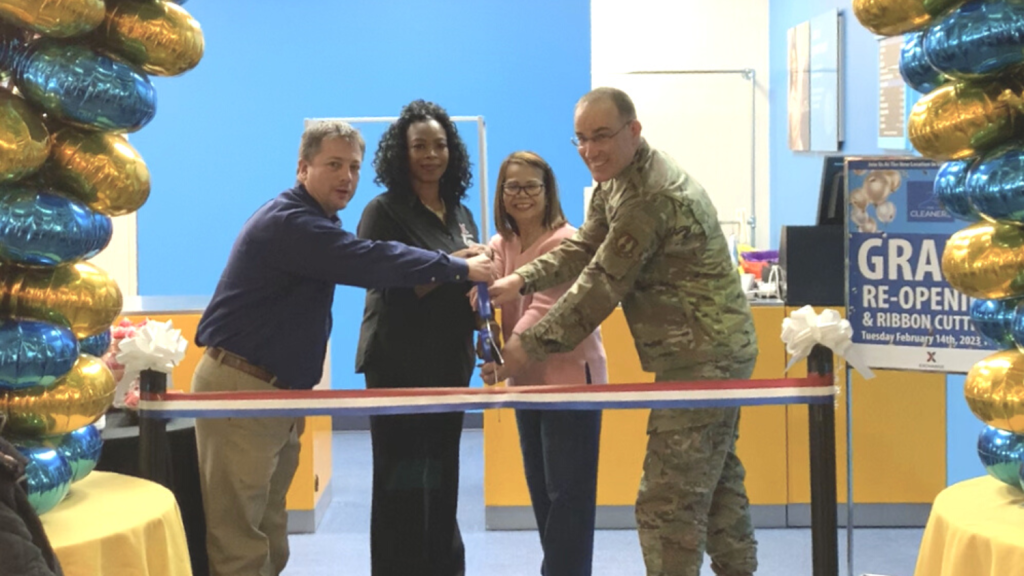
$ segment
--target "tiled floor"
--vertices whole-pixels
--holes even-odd
[[[368,533],[371,478],[370,436],[365,432],[336,432],[333,447],[333,501],[316,534],[291,536],[292,556],[285,574],[295,576],[345,575],[358,576],[370,574]],[[463,435],[459,521],[467,549],[467,576],[503,576],[539,574],[541,554],[536,532],[531,531],[485,531],[484,524],[482,477],[483,463],[482,434],[481,430],[467,430]],[[890,576],[912,576],[922,531],[918,529],[857,529],[854,546],[856,575],[867,573]],[[810,532],[805,529],[758,530],[760,570],[760,576],[802,576],[811,574]],[[595,537],[594,575],[643,576],[645,572],[635,531],[626,530],[600,530]],[[844,530],[840,534],[840,574],[846,574],[845,535]],[[712,576],[709,567],[705,564],[701,575]]]

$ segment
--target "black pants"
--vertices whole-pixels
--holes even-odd
[[[516,410],[516,414],[525,473],[544,555],[541,571],[542,576],[591,576],[595,521],[598,456],[600,443],[601,411]]]
[[[463,423],[463,412],[371,417],[370,424],[374,464],[371,518],[371,560],[373,576],[462,576],[465,571],[464,547],[456,519],[459,481],[459,448]],[[368,386],[374,388],[373,377],[367,373]]]

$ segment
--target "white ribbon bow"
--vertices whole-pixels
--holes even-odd
[[[130,386],[143,370],[149,369],[169,373],[184,357],[188,342],[181,335],[181,330],[171,328],[173,321],[157,322],[147,319],[146,324],[139,328],[134,336],[123,339],[119,344],[119,351],[116,357],[117,362],[125,366],[124,374],[115,391],[115,406],[121,406]]]
[[[787,352],[791,354],[791,360],[786,367],[787,371],[795,364],[809,355],[814,345],[819,344],[825,346],[844,359],[867,380],[873,378],[874,374],[852,346],[853,331],[849,322],[841,318],[838,312],[832,309],[825,309],[819,316],[811,306],[805,306],[793,312],[783,321],[781,338],[786,345]]]

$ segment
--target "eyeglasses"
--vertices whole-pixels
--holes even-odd
[[[622,130],[631,124],[634,120],[629,120],[616,131],[609,133],[599,133],[591,137],[577,136],[570,139],[573,145],[579,148],[581,148],[589,144],[598,145],[602,145],[619,134]]]
[[[539,195],[544,189],[544,184],[537,182],[531,182],[526,184],[510,183],[504,184],[503,189],[505,196],[512,197],[522,194],[528,197],[534,197]]]

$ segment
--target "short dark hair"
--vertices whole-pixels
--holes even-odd
[[[600,87],[592,90],[580,98],[576,105],[576,109],[585,104],[604,99],[610,100],[615,106],[622,120],[627,121],[632,121],[637,119],[635,105],[627,93],[619,89],[610,87]]]
[[[494,216],[496,230],[504,239],[519,234],[519,230],[514,219],[505,210],[503,199],[503,190],[507,175],[508,167],[513,164],[519,164],[532,167],[541,171],[543,175],[544,193],[546,202],[542,224],[545,229],[552,230],[562,226],[566,221],[559,198],[557,185],[553,171],[549,164],[538,154],[528,151],[518,151],[511,154],[503,161],[499,169],[494,202]]]
[[[471,162],[464,143],[459,135],[455,125],[444,108],[434,103],[421,100],[416,100],[403,107],[398,120],[390,125],[381,138],[373,162],[376,173],[375,183],[392,192],[412,195],[408,142],[408,129],[414,123],[432,120],[437,121],[445,131],[449,156],[448,165],[439,182],[441,198],[451,207],[460,202],[465,197],[472,182]]]

